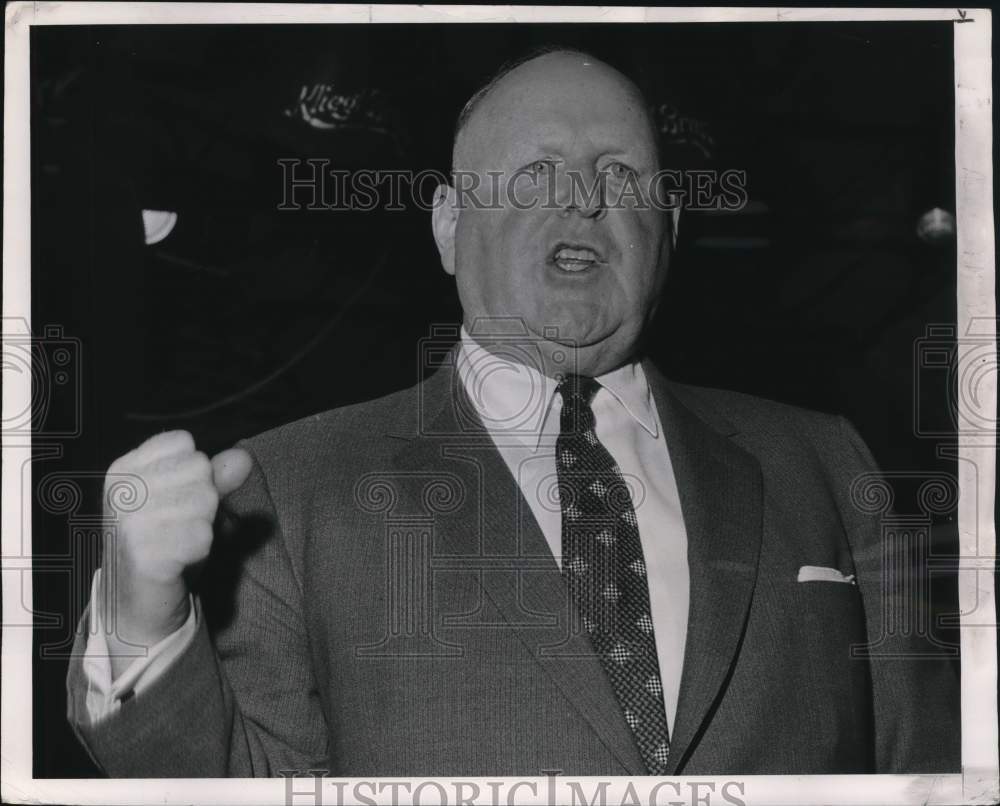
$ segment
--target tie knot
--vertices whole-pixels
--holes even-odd
[[[556,390],[563,397],[563,409],[564,415],[573,415],[577,413],[589,412],[591,402],[600,387],[599,383],[592,377],[574,374],[566,374],[559,383]]]

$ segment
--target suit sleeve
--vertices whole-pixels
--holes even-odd
[[[182,655],[146,689],[125,701],[113,716],[92,724],[86,710],[86,682],[80,659],[86,637],[80,634],[68,676],[69,718],[77,734],[95,760],[112,777],[255,777],[280,775],[283,771],[323,769],[327,762],[327,731],[312,669],[303,617],[301,585],[295,574],[264,476],[256,460],[248,482],[224,500],[210,559],[200,578],[197,633]]]
[[[927,578],[926,553],[915,553],[883,530],[887,513],[874,514],[863,504],[861,484],[879,482],[878,466],[863,440],[846,420],[838,420],[842,445],[847,445],[843,462],[837,462],[838,488],[842,493],[841,510],[849,540],[866,619],[869,646],[860,648],[859,659],[867,657],[871,676],[877,774],[896,774],[960,771],[960,717],[957,661],[913,627],[918,611],[928,612],[930,603],[918,593],[927,590],[927,584],[919,585],[919,577]]]
[[[89,607],[89,631],[82,663],[87,689],[87,712],[90,723],[106,718],[120,707],[122,700],[140,692],[156,680],[184,650],[197,631],[197,610],[191,595],[191,609],[187,620],[180,628],[149,648],[145,656],[135,658],[123,673],[113,680],[102,607],[96,604],[100,589],[100,579],[102,572],[100,568],[95,571],[91,587],[91,603]]]

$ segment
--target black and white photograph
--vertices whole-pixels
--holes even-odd
[[[991,11],[983,9],[718,9],[134,3],[12,3],[6,6],[3,375],[3,802],[17,803],[570,803],[574,804],[987,803],[997,801],[996,538],[997,363],[992,160]]]

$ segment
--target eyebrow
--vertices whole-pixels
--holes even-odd
[[[626,156],[634,153],[636,149],[636,143],[622,148],[620,143],[610,143],[604,144],[598,143],[597,148],[599,151],[598,157],[611,156]],[[531,147],[556,154],[565,148],[565,140],[546,137],[530,143],[525,143],[525,147]]]
[[[521,147],[508,150],[507,155],[517,161],[524,159],[536,159],[548,156],[563,157],[563,152],[559,145],[550,141],[544,141],[536,143],[525,143]],[[595,162],[607,158],[618,159],[631,164],[635,167],[641,167],[645,163],[654,164],[658,162],[658,156],[656,152],[646,155],[635,149],[628,150],[616,147],[601,149],[594,157]]]

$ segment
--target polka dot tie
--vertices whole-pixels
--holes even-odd
[[[669,736],[653,631],[645,564],[631,494],[618,466],[606,448],[597,439],[591,401],[601,385],[592,378],[569,374],[556,387],[563,400],[559,435],[556,447],[557,476],[562,516],[562,570],[585,629],[601,659],[650,775],[666,774],[669,755]]]

